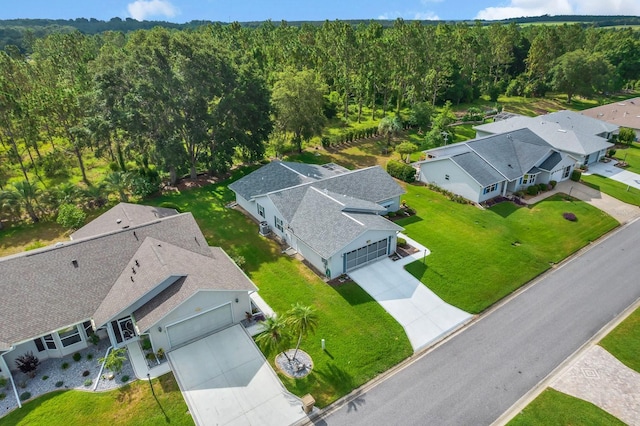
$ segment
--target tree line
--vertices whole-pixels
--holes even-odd
[[[409,108],[415,124],[437,139],[450,119],[449,105],[470,102],[485,94],[495,101],[499,95],[543,96],[550,90],[565,92],[568,99],[634,86],[640,78],[640,37],[632,30],[585,28],[580,25],[541,26],[444,24],[430,25],[398,19],[387,29],[377,21],[355,25],[341,21],[327,21],[320,25],[294,26],[266,21],[255,29],[237,24],[212,24],[181,30],[159,27],[127,33],[110,31],[88,36],[77,31],[55,33],[32,39],[28,54],[11,45],[0,52],[0,197],[4,217],[19,218],[26,214],[33,220],[55,212],[63,202],[78,203],[77,198],[63,195],[71,166],[78,169],[83,184],[70,186],[92,192],[102,184],[123,200],[131,193],[144,196],[157,190],[162,176],[172,183],[186,173],[195,178],[200,170],[216,174],[226,173],[234,163],[262,159],[268,143],[278,147],[291,142],[300,150],[304,142],[322,133],[326,120],[339,115],[343,121],[381,120],[394,111],[394,119],[387,118],[379,127],[385,135],[404,125],[400,112]],[[87,170],[96,158],[109,162],[107,177],[91,177]],[[435,114],[434,106],[445,104],[445,113]]]

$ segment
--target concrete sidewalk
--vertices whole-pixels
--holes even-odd
[[[599,162],[590,164],[588,171],[584,172],[585,175],[596,174],[617,181],[634,188],[640,189],[640,175],[636,173],[614,166],[618,163],[615,159],[607,163]]]
[[[402,325],[413,347],[416,352],[441,339],[451,332],[472,319],[472,315],[446,303],[403,268],[406,264],[416,260],[422,259],[430,253],[428,249],[404,235],[400,234],[412,246],[418,248],[418,252],[394,262],[389,257],[350,272],[349,276],[368,293],[390,314]]]

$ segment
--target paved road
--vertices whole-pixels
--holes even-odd
[[[319,425],[425,425],[486,425],[491,423],[606,324],[640,297],[640,243],[640,221],[636,221],[548,275],[542,280],[474,324],[452,339],[390,378],[354,399],[324,419],[315,422]]]

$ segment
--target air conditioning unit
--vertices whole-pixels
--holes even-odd
[[[260,235],[266,236],[267,235],[271,232],[270,229],[269,223],[265,221],[261,221],[259,225],[259,231]]]

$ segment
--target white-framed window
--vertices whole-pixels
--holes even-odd
[[[563,178],[568,178],[570,174],[571,168],[571,166],[566,166],[563,173]]]
[[[63,347],[66,347],[79,342],[82,341],[79,330],[77,326],[72,326],[65,329],[57,331]]]
[[[536,177],[538,175],[534,174],[530,174],[532,175],[526,174],[525,174],[522,179],[522,184],[525,185],[531,185],[535,183]]]
[[[47,348],[48,349],[53,350],[57,349],[55,341],[53,335],[49,334],[42,337],[43,341],[44,341]]]
[[[487,194],[496,191],[498,188],[498,184],[496,183],[494,184],[493,184],[484,188],[483,190],[483,194]]]
[[[257,209],[258,214],[262,217],[264,218],[265,216],[265,211],[263,206],[258,203],[256,203]]]
[[[276,228],[283,232],[283,223],[282,219],[276,216],[274,216],[274,223]]]

